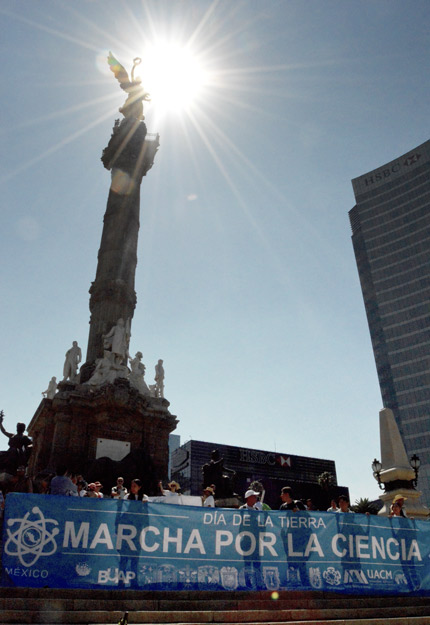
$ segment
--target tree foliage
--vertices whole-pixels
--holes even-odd
[[[323,490],[328,491],[329,491],[329,489],[335,485],[335,479],[332,473],[328,472],[329,471],[325,471],[319,475],[317,479],[319,485]]]
[[[378,513],[377,507],[367,498],[361,498],[356,500],[354,505],[350,507],[354,512],[364,514],[368,513],[374,515]]]

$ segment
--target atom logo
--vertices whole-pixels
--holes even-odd
[[[6,554],[14,556],[18,556],[20,563],[24,566],[29,567],[35,564],[39,557],[52,555],[56,551],[57,547],[54,537],[59,533],[59,529],[55,526],[50,533],[47,528],[47,524],[59,525],[57,521],[53,519],[46,519],[41,511],[38,507],[33,507],[30,513],[28,511],[22,519],[9,519],[7,523],[9,527],[17,523],[21,525],[14,531],[7,529],[7,540],[4,548]],[[31,514],[40,516],[38,520],[28,520]]]

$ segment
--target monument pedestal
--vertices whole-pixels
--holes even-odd
[[[393,499],[398,495],[405,499],[405,503],[404,507],[407,513],[408,517],[424,520],[428,519],[429,511],[422,503],[420,500],[422,493],[414,489],[400,488],[379,495],[384,505],[378,513],[381,516],[390,516],[390,509]]]
[[[94,388],[84,384],[60,383],[58,392],[53,399],[43,399],[27,429],[33,440],[33,452],[30,458],[29,471],[32,476],[44,470],[55,471],[57,465],[66,464],[71,471],[83,474],[86,479],[99,479],[107,489],[114,484],[103,483],[115,479],[109,474],[121,470],[128,481],[136,477],[142,479],[147,490],[155,490],[157,481],[168,476],[168,436],[176,427],[178,420],[168,411],[169,403],[166,399],[141,395],[126,379],[118,378],[113,383]],[[116,443],[129,443],[130,454],[120,463],[100,460],[96,462],[99,439],[106,439],[114,447]]]
[[[422,493],[416,489],[416,474],[409,463],[405,448],[393,413],[391,409],[385,408],[379,412],[380,424],[381,456],[381,471],[373,476],[384,486],[385,492],[379,496],[384,504],[378,514],[384,516],[390,516],[390,507],[396,495],[400,495],[405,501],[404,508],[408,516],[420,519],[428,518],[429,510],[420,500]]]

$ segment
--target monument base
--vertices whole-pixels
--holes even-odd
[[[94,388],[84,384],[60,383],[59,390],[53,399],[43,399],[27,429],[33,440],[33,450],[29,463],[29,474],[34,476],[43,471],[54,471],[58,465],[66,464],[71,471],[81,474],[87,479],[97,479],[103,483],[106,491],[114,484],[120,470],[127,483],[137,477],[142,479],[146,494],[156,494],[158,481],[168,476],[168,436],[176,427],[178,420],[168,411],[169,403],[165,398],[155,398],[140,394],[126,379],[118,378],[113,383]]]
[[[405,499],[404,509],[409,517],[423,519],[429,516],[429,509],[423,505],[420,499],[422,493],[415,488],[418,472],[412,468],[392,410],[384,407],[380,412],[381,463],[379,471],[374,473],[374,478],[384,485],[385,492],[379,496],[383,503],[383,507],[378,514],[387,517],[390,513],[390,506],[395,496],[399,495]]]
[[[422,504],[420,500],[422,493],[414,489],[400,488],[380,494],[380,498],[384,505],[378,513],[381,516],[389,516],[391,505],[395,496],[399,495],[405,499],[404,508],[408,517],[424,520],[428,518],[430,512],[428,508]]]

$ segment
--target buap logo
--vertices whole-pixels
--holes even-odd
[[[6,554],[14,556],[17,556],[22,566],[29,567],[34,565],[41,556],[49,556],[56,552],[57,545],[54,539],[59,532],[58,527],[53,527],[51,531],[47,529],[48,524],[58,525],[57,521],[53,519],[46,519],[39,508],[36,505],[31,511],[26,513],[23,518],[12,519],[8,519],[7,524],[10,527],[18,523],[18,527],[13,531],[7,528],[7,538],[4,548]]]

